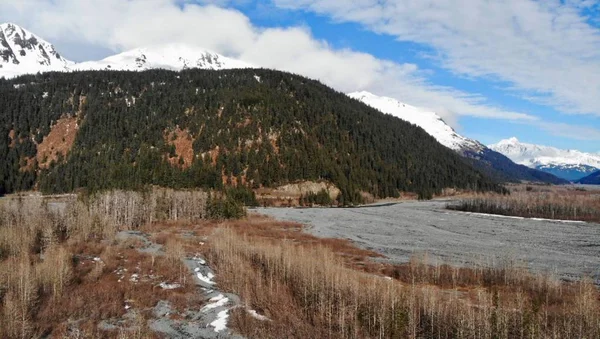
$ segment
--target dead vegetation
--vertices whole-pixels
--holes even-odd
[[[220,286],[240,295],[247,307],[267,317],[268,321],[261,320],[240,309],[232,315],[233,324],[243,335],[253,338],[304,338],[309,337],[334,338],[593,338],[600,336],[600,302],[597,288],[588,281],[567,284],[548,276],[534,275],[516,266],[460,268],[443,265],[430,265],[424,260],[414,260],[407,264],[395,266],[375,263],[368,259],[369,252],[356,253],[342,242],[332,244],[325,240],[298,234],[298,225],[258,219],[254,221],[249,220],[243,228],[240,222],[229,222],[216,230],[210,248],[209,257],[216,270]]]
[[[136,228],[147,223],[169,220],[185,220],[187,224],[205,217],[206,193],[195,191],[179,192],[156,189],[145,193],[114,191],[83,201],[73,198],[61,204],[48,204],[43,197],[29,197],[4,200],[0,206],[0,338],[73,337],[106,337],[149,338],[157,336],[147,328],[147,319],[150,315],[150,310],[160,300],[166,300],[180,310],[201,302],[181,260],[185,255],[181,241],[172,235],[165,243],[165,255],[139,252],[147,244],[130,239],[115,239],[117,231]],[[160,283],[178,284],[178,288],[162,289]],[[123,322],[126,313],[135,315]]]
[[[595,222],[600,222],[600,193],[579,188],[552,186],[520,186],[511,187],[511,195],[501,195],[488,193],[477,195],[471,198],[461,200],[456,203],[449,204],[447,208],[461,211],[523,217]]]
[[[178,311],[202,304],[180,258],[202,253],[216,272],[219,289],[240,295],[243,305],[230,312],[229,325],[245,336],[253,338],[600,338],[600,296],[597,288],[587,280],[566,284],[552,277],[532,274],[511,262],[497,266],[458,267],[428,262],[427,258],[416,258],[401,266],[376,261],[377,253],[355,247],[348,240],[318,238],[304,232],[301,225],[253,215],[243,219],[226,221],[206,220],[206,193],[191,191],[154,190],[138,193],[118,191],[103,194],[86,201],[72,199],[64,207],[45,204],[41,198],[5,200],[0,206],[0,338],[65,337],[153,338],[159,336],[147,327],[152,308],[161,300],[166,300]],[[147,237],[122,239],[114,236],[121,230],[144,233]],[[162,246],[162,254],[139,251],[147,246],[146,239]],[[160,283],[179,284],[179,288],[168,290],[160,287]]]

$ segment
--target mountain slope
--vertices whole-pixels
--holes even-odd
[[[489,146],[490,148],[507,156],[517,163],[544,171],[572,181],[576,181],[600,169],[600,154],[585,153],[575,150],[564,150],[552,147],[523,143],[516,138],[510,138]]]
[[[403,103],[395,99],[387,97],[382,97],[363,91],[348,94],[349,96],[383,112],[399,118],[422,128],[443,145],[453,150],[466,158],[467,162],[487,175],[499,181],[523,181],[540,182],[556,184],[567,183],[567,181],[558,178],[553,175],[518,165],[503,155],[488,148],[477,141],[460,135],[444,122],[436,113],[423,110]]]
[[[578,180],[577,183],[583,184],[594,185],[600,185],[600,171],[598,171]]]
[[[485,148],[485,146],[474,140],[466,138],[458,134],[435,113],[420,109],[416,107],[405,104],[393,98],[378,96],[366,91],[361,91],[348,94],[349,96],[385,113],[392,115],[424,129],[427,133],[431,135],[443,145],[455,151],[470,150],[476,151]]]
[[[34,34],[14,24],[6,23],[0,25],[0,77],[11,77],[23,74],[51,71],[67,71],[73,63],[67,60],[60,55],[52,45]]]
[[[173,187],[217,187],[236,183],[255,187],[271,187],[299,180],[324,180],[332,182],[341,189],[343,202],[360,201],[359,191],[365,191],[379,197],[397,196],[401,192],[416,192],[426,198],[446,187],[467,188],[479,190],[502,190],[498,186],[466,164],[456,153],[441,145],[421,129],[396,118],[384,114],[312,80],[288,73],[257,69],[212,71],[195,69],[178,72],[155,70],[140,72],[100,71],[96,72],[47,73],[0,81],[0,136],[0,157],[6,160],[0,164],[0,184],[8,191],[30,188],[35,185],[48,192],[67,192],[83,187],[93,190],[116,187],[133,188],[149,184]]]

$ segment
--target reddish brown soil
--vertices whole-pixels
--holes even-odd
[[[181,166],[184,168],[188,168],[191,166],[194,159],[194,155],[193,144],[194,140],[188,129],[182,130],[178,127],[175,130],[167,134],[166,135],[166,139],[169,144],[175,146],[175,150],[176,156],[168,159],[170,163],[175,166]],[[183,164],[180,164],[180,159],[183,159]]]
[[[58,159],[59,154],[66,158],[74,143],[79,127],[77,118],[73,117],[66,117],[58,120],[52,127],[50,132],[37,147],[37,153],[36,157],[39,167],[43,169],[48,168],[51,162]],[[32,165],[32,158],[28,162],[28,166]]]

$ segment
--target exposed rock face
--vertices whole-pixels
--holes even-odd
[[[319,182],[306,181],[302,182],[284,185],[279,187],[274,190],[274,193],[282,194],[286,194],[293,197],[299,197],[300,195],[304,195],[312,193],[316,194],[323,190],[327,191],[332,199],[335,200],[341,192],[336,186],[330,183],[324,182]]]

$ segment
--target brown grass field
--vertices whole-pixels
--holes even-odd
[[[549,276],[535,275],[514,266],[461,268],[444,265],[429,265],[426,258],[417,258],[398,266],[377,261],[378,254],[355,247],[347,240],[318,238],[303,232],[301,225],[254,215],[235,221],[203,220],[202,205],[206,197],[198,193],[160,193],[145,197],[127,191],[108,194],[93,202],[72,201],[62,213],[51,210],[38,200],[4,202],[0,207],[0,338],[148,338],[161,337],[147,327],[150,310],[160,300],[169,300],[180,312],[203,303],[181,260],[185,255],[201,253],[216,272],[219,289],[239,295],[244,306],[232,310],[228,326],[241,335],[251,338],[600,338],[600,294],[597,287],[585,279],[572,283],[561,282]],[[137,251],[143,244],[132,239],[120,240],[114,236],[121,229],[140,229],[156,243],[164,245],[166,256],[155,256]],[[127,329],[102,330],[98,326],[103,320],[124,317],[126,304],[141,311],[135,319],[128,319]],[[164,281],[181,283],[183,288],[163,291],[156,285]],[[269,320],[259,320],[249,315],[246,309],[254,309]],[[204,246],[183,236],[208,237]],[[134,271],[140,279],[131,282]]]

